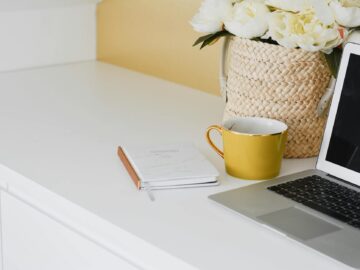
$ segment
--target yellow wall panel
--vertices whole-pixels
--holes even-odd
[[[98,59],[103,61],[149,74],[215,94],[219,94],[218,71],[220,52],[220,43],[200,50],[191,46],[200,33],[194,32],[189,22],[200,6],[201,0],[103,0],[98,7]]]

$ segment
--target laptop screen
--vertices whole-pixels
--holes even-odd
[[[328,161],[357,172],[360,172],[360,55],[351,54],[349,60],[337,112],[332,133],[331,136],[326,159]]]

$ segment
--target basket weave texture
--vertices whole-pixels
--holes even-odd
[[[253,116],[277,119],[286,123],[289,128],[288,141],[284,155],[287,158],[304,158],[318,155],[326,119],[317,115],[316,109],[320,100],[328,86],[331,76],[330,72],[323,55],[318,52],[308,52],[298,49],[288,49],[281,46],[234,37],[230,40],[229,51],[228,79],[226,88],[227,102],[224,114],[224,120],[238,116]]]

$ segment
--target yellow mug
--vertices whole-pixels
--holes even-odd
[[[283,155],[287,138],[287,132],[288,128],[286,124],[277,120],[257,117],[239,117],[224,122],[223,126],[213,125],[208,128],[206,134],[207,141],[210,145],[225,161],[225,165],[227,173],[232,176],[243,179],[258,180],[270,179],[275,177],[279,174]],[[216,130],[222,135],[223,143],[223,152],[213,143],[210,137],[211,130]]]

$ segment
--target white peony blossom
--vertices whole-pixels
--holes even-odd
[[[295,12],[303,11],[309,8],[309,1],[307,0],[290,0],[292,1],[284,0],[266,0],[265,3],[270,6],[280,9],[288,11]]]
[[[281,45],[288,48],[295,48],[299,47],[307,51],[317,51],[321,50],[329,54],[333,48],[339,45],[343,41],[338,27],[335,23],[331,25],[326,25],[318,19],[314,12],[305,12],[295,13],[283,11],[277,11],[270,14],[269,25],[269,29],[267,36],[278,42]]]
[[[192,18],[191,22],[190,22],[195,31],[203,33],[214,33],[222,30],[224,25],[224,21],[231,15],[232,9],[232,0],[204,0],[197,14]]]
[[[343,26],[350,27],[355,27],[360,26],[360,0],[332,0],[330,3],[330,7],[331,7],[335,16],[337,23]]]
[[[234,4],[233,12],[231,17],[225,21],[225,29],[231,33],[237,36],[244,38],[253,38],[262,36],[268,29],[268,16],[270,13],[270,11],[263,1],[259,0],[256,1],[252,0],[246,0]]]
[[[316,15],[320,21],[327,25],[334,23],[334,16],[332,11],[329,5],[330,0],[266,0],[265,3],[270,6],[287,11],[295,12],[299,12],[314,11]]]

